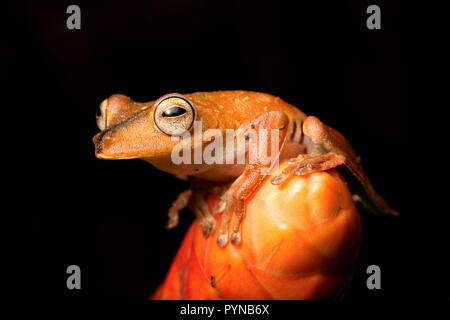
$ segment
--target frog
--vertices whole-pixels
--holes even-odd
[[[315,116],[307,115],[295,106],[276,96],[266,93],[242,90],[224,90],[222,91],[198,92],[186,94],[170,93],[148,102],[137,102],[122,94],[114,94],[101,102],[96,117],[97,125],[101,131],[93,137],[96,157],[104,160],[140,159],[159,169],[189,182],[189,188],[178,195],[168,210],[168,229],[176,228],[179,218],[179,212],[188,207],[195,215],[205,237],[211,235],[219,228],[216,244],[222,248],[229,242],[236,246],[242,242],[241,225],[245,216],[245,203],[266,179],[270,179],[270,184],[283,186],[290,177],[306,175],[335,168],[343,171],[352,183],[353,200],[376,214],[399,215],[376,191],[364,170],[359,158],[346,138],[336,130],[324,124]],[[221,159],[236,159],[239,147],[245,161],[186,162],[178,163],[173,160],[173,152],[180,144],[181,137],[188,137],[186,141],[191,142],[211,131],[224,138],[231,129],[235,134],[230,148],[224,148],[215,154]],[[204,197],[211,193],[216,194],[220,200],[214,210],[210,210]],[[205,148],[211,140],[201,138],[200,143],[188,145],[187,152],[193,153],[198,146]],[[274,177],[270,175],[275,165],[285,160],[289,165]],[[258,151],[262,144],[269,145],[270,162],[265,154]],[[219,227],[216,221],[216,217],[219,212],[224,214]],[[201,132],[194,132],[195,123],[201,123]],[[268,130],[276,132],[276,136],[267,134]],[[234,214],[234,224],[230,227],[232,214]],[[237,141],[244,141],[245,147],[241,146]]]

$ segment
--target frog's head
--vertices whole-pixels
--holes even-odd
[[[181,94],[167,94],[155,101],[144,103],[138,103],[123,95],[112,95],[101,103],[97,116],[97,124],[101,132],[94,136],[95,152],[96,157],[103,159],[125,159],[142,158],[150,162],[164,161],[169,157],[172,150],[178,141],[172,137],[181,135],[192,128],[196,115],[196,109],[191,101]]]

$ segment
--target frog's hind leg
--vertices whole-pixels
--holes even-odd
[[[381,212],[387,214],[398,215],[398,212],[390,208],[386,201],[382,197],[376,193],[374,188],[369,179],[366,175],[349,143],[340,133],[333,129],[324,125],[316,117],[310,116],[304,121],[302,129],[305,136],[307,150],[306,154],[301,154],[297,157],[288,161],[288,167],[283,170],[281,174],[271,179],[272,184],[278,185],[282,183],[295,173],[297,175],[302,175],[325,170],[344,165],[363,188],[364,192],[372,203],[371,210],[376,213]]]

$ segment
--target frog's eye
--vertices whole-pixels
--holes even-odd
[[[169,95],[157,103],[153,114],[155,125],[159,130],[168,135],[180,135],[189,130],[191,127],[195,119],[195,109],[192,103],[187,99],[178,95]]]

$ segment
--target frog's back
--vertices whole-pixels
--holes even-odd
[[[283,111],[291,121],[301,122],[307,117],[304,113],[294,106],[275,96],[265,93],[251,91],[235,90],[229,90],[225,91],[199,92],[184,95],[196,105],[200,105],[204,110],[208,110],[220,117],[220,123],[227,128],[238,128],[240,124],[245,123],[267,112],[274,111]]]

